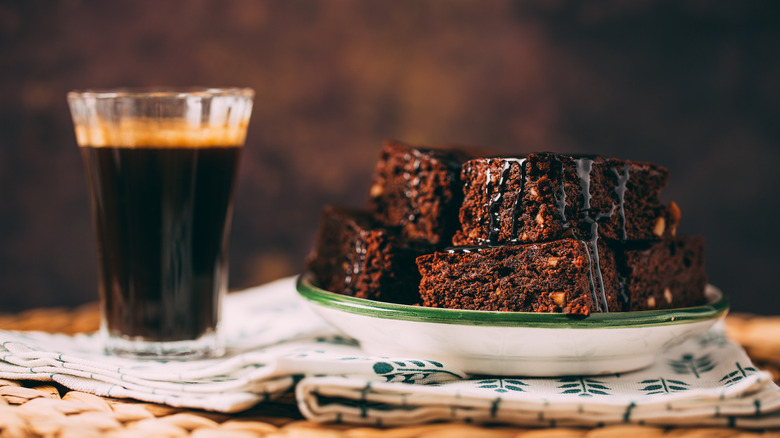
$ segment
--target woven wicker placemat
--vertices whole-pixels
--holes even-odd
[[[111,399],[71,390],[56,384],[26,381],[0,380],[0,437],[89,437],[93,436],[142,437],[296,437],[393,438],[419,437],[430,438],[470,437],[481,438],[506,437],[547,438],[586,437],[590,438],[697,437],[780,437],[780,431],[757,432],[723,428],[662,428],[647,426],[623,425],[594,428],[570,428],[534,429],[500,426],[478,426],[461,423],[444,423],[384,429],[343,425],[324,425],[304,420],[297,409],[292,395],[259,405],[249,411],[231,415],[181,409],[123,399]],[[730,337],[743,345],[758,366],[771,372],[776,382],[780,382],[780,317],[762,317],[738,314],[727,317],[727,330]],[[16,315],[0,315],[0,330],[36,330],[71,334],[96,330],[99,323],[97,304],[90,304],[74,309],[35,309]]]

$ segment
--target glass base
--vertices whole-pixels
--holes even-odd
[[[142,338],[135,338],[109,335],[104,332],[104,349],[107,354],[126,358],[137,359],[162,360],[174,360],[208,358],[218,357],[224,355],[225,351],[223,343],[216,333],[210,332],[195,340],[173,341],[160,342],[146,340]]]

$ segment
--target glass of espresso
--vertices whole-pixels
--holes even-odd
[[[223,354],[224,348],[219,333],[221,302],[227,287],[227,254],[236,174],[251,112],[254,92],[250,89],[239,88],[202,89],[72,91],[67,96],[86,173],[97,240],[99,294],[101,299],[101,333],[107,353],[126,357],[158,359],[213,357]]]

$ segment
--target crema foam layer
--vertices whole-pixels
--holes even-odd
[[[75,126],[75,132],[79,147],[111,147],[134,148],[192,148],[229,147],[243,146],[245,140],[248,122],[231,125],[211,125],[204,123],[193,124],[185,120],[151,120],[137,119],[115,122],[117,123],[105,122],[93,125],[80,124]]]

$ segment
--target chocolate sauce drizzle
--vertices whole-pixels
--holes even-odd
[[[580,215],[583,226],[577,229],[567,217],[566,212],[567,200],[565,188],[565,163],[557,154],[550,154],[551,158],[559,164],[559,174],[560,187],[555,196],[556,203],[563,230],[571,230],[572,235],[582,243],[586,250],[589,264],[588,275],[595,311],[602,312],[609,312],[598,246],[599,234],[599,225],[613,216],[618,211],[621,229],[621,241],[625,241],[627,237],[624,202],[627,183],[629,179],[630,166],[627,162],[621,171],[612,167],[617,182],[614,190],[617,196],[617,204],[613,204],[608,211],[593,211],[591,204],[591,176],[594,161],[601,158],[588,155],[581,155],[573,157],[580,190]],[[480,245],[446,248],[447,253],[474,253],[498,244],[501,228],[500,214],[506,189],[506,183],[513,164],[519,165],[522,174],[520,187],[514,200],[511,211],[511,231],[508,242],[517,243],[520,230],[521,209],[527,180],[527,159],[516,157],[501,157],[504,162],[497,184],[494,188],[490,168],[486,172],[485,194],[488,198],[487,210],[489,219],[488,236]],[[620,292],[621,304],[625,311],[628,302],[626,271],[619,268]]]
[[[556,153],[545,154],[557,163],[559,174],[557,180],[561,182],[554,196],[563,231],[567,231],[584,245],[589,263],[588,275],[595,312],[609,312],[599,252],[599,225],[612,217],[617,211],[620,227],[620,242],[626,242],[627,236],[625,210],[625,196],[630,175],[630,163],[625,163],[622,169],[611,168],[616,180],[614,191],[618,202],[612,204],[608,211],[595,211],[591,205],[591,177],[594,162],[603,158],[590,155],[577,155],[572,157],[576,174],[579,181],[580,197],[579,213],[582,225],[578,227],[567,217],[566,210],[568,203],[566,192],[566,159]],[[511,231],[508,243],[518,243],[523,199],[527,182],[527,157],[501,157],[503,164],[498,182],[494,187],[490,168],[486,169],[485,195],[488,199],[487,208],[489,220],[487,238],[479,242],[479,245],[450,247],[444,250],[448,253],[475,253],[501,244],[499,240],[501,228],[501,208],[504,201],[507,180],[513,165],[519,165],[521,173],[521,184],[511,207]],[[623,310],[628,310],[628,272],[620,250],[616,252],[619,283],[620,303]]]
[[[489,167],[486,172],[486,177],[485,194],[488,198],[488,207],[489,221],[488,236],[484,243],[491,245],[498,241],[501,229],[500,217],[500,213],[506,190],[506,183],[513,164],[519,165],[521,173],[521,184],[513,203],[511,212],[512,222],[511,232],[509,242],[517,242],[517,225],[519,214],[519,208],[525,191],[526,173],[525,158],[517,158],[507,157],[502,159],[504,163],[499,178],[497,189],[494,194],[492,179]]]
[[[584,226],[585,236],[578,236],[578,232],[574,231],[574,236],[580,240],[585,247],[589,262],[589,281],[594,304],[594,310],[602,312],[608,312],[608,306],[600,263],[600,256],[598,248],[599,232],[598,234],[599,221],[610,218],[615,210],[613,206],[609,213],[597,212],[592,212],[590,190],[592,166],[594,157],[582,156],[574,159],[580,184],[581,201],[580,212]]]
[[[471,245],[467,246],[458,246],[445,248],[444,251],[450,254],[461,253],[469,254],[472,253],[477,253],[485,249],[495,247],[488,245]]]
[[[617,179],[617,184],[615,188],[615,192],[618,198],[618,207],[621,230],[621,241],[626,241],[627,237],[626,221],[624,203],[626,189],[630,174],[630,166],[627,162],[624,166],[622,173],[615,168],[611,168]]]
[[[519,216],[521,209],[519,208],[525,195],[525,187],[527,179],[527,173],[525,164],[526,160],[525,158],[515,159],[514,160],[519,166],[521,170],[521,187],[514,200],[511,212],[512,221],[511,226],[511,235],[510,242],[518,242],[518,228]]]
[[[614,190],[617,196],[617,205],[613,204],[608,212],[594,212],[591,207],[590,182],[593,161],[596,157],[581,156],[575,158],[577,173],[579,179],[582,198],[580,211],[584,226],[585,236],[578,236],[577,231],[573,234],[585,245],[589,259],[589,277],[595,310],[605,312],[609,311],[600,263],[600,257],[598,248],[599,232],[599,223],[609,219],[618,211],[621,228],[621,241],[625,241],[627,237],[624,200],[626,188],[630,173],[630,165],[626,163],[621,174],[615,167],[611,169],[617,178],[617,182]],[[628,306],[627,280],[625,269],[620,268],[621,262],[616,260],[618,266],[619,288],[622,309],[626,310]]]
[[[621,173],[617,168],[611,168],[617,179],[615,190],[618,200],[618,208],[621,231],[621,242],[627,241],[627,233],[624,201],[626,189],[630,174],[630,165],[626,163]],[[628,279],[629,271],[624,252],[620,251],[615,253],[618,254],[616,262],[619,282],[619,290],[621,301],[622,310],[625,311],[629,310]]]
[[[553,155],[553,159],[559,164],[559,170],[558,181],[560,182],[559,191],[555,196],[557,209],[562,223],[562,227],[564,231],[570,229],[570,224],[567,219],[565,210],[566,204],[565,182],[564,178],[565,174],[565,168],[563,162],[558,155]]]

